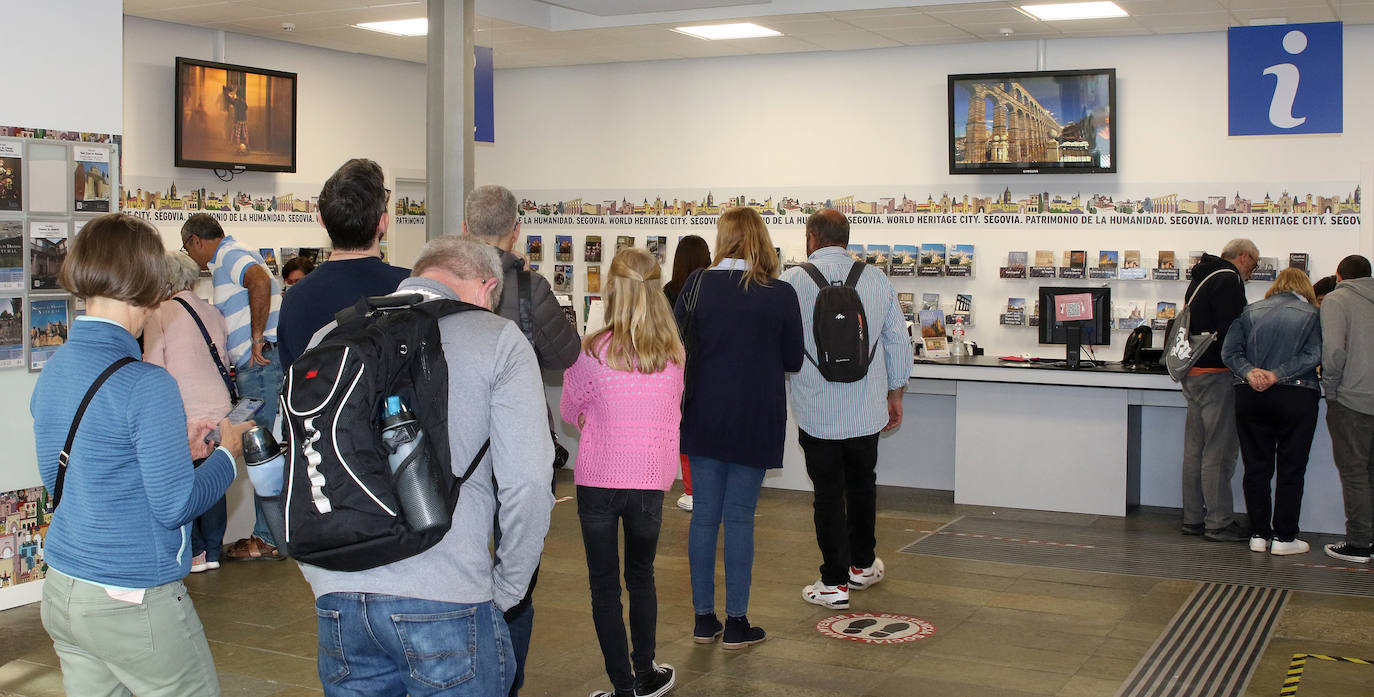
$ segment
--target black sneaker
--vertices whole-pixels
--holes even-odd
[[[671,665],[662,665],[654,664],[653,670],[647,674],[636,675],[636,682],[635,697],[660,697],[668,693],[675,686],[675,671]]]
[[[1226,527],[1214,530],[1210,529],[1205,531],[1203,536],[1206,540],[1214,542],[1248,542],[1250,537],[1250,532],[1234,521],[1226,526]]]
[[[723,648],[729,650],[737,649],[762,642],[766,639],[766,633],[762,628],[751,626],[746,616],[739,617],[727,617],[724,631]]]
[[[1356,547],[1347,542],[1343,542],[1339,544],[1328,544],[1323,547],[1326,555],[1336,559],[1354,563],[1369,563],[1371,559],[1371,547]]]
[[[1193,524],[1183,523],[1181,526],[1181,534],[1191,536],[1200,536],[1204,534],[1205,530],[1205,525],[1201,523]]]
[[[716,616],[712,613],[698,614],[695,617],[694,641],[699,644],[707,644],[712,643],[723,634],[724,628]]]

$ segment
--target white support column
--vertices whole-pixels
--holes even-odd
[[[473,52],[474,0],[428,0],[427,154],[427,239],[460,232],[465,196],[473,187],[473,146],[474,124],[473,95]]]

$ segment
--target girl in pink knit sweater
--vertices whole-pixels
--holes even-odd
[[[575,468],[578,509],[588,566],[594,624],[612,689],[592,696],[659,697],[671,690],[675,682],[672,667],[654,663],[657,604],[653,569],[665,493],[671,486],[677,471],[684,353],[672,312],[661,289],[661,271],[655,259],[644,250],[627,247],[612,259],[606,283],[606,326],[585,338],[579,360],[565,372],[561,409],[563,419],[578,426],[581,432]],[[629,595],[630,647],[622,617],[619,577],[619,528],[625,529],[624,578]]]

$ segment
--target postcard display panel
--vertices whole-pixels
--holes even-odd
[[[4,127],[0,132],[0,370],[38,371],[66,340],[72,319],[84,311],[84,306],[57,284],[57,274],[71,242],[87,222],[97,216],[117,209],[116,196],[119,189],[119,142],[107,135]],[[17,586],[42,579],[46,568],[42,561],[42,544],[52,513],[48,492],[41,486],[0,493],[0,521],[9,520],[9,525],[0,528],[0,594],[12,591],[18,595],[5,595],[0,604],[6,607],[36,599],[38,584],[20,590]]]

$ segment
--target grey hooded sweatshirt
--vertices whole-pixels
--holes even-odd
[[[1374,278],[1362,278],[1342,281],[1323,301],[1320,310],[1323,341],[1322,370],[1321,383],[1327,398],[1361,414],[1374,414]]]

